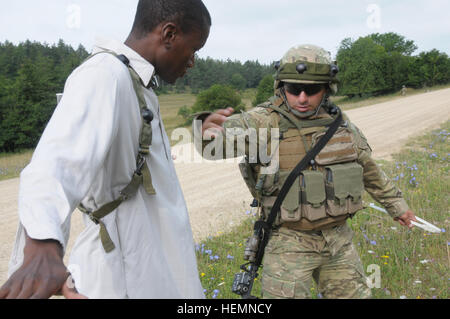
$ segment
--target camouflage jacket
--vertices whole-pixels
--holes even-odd
[[[196,148],[205,158],[215,160],[226,158],[238,157],[244,155],[251,158],[251,153],[250,139],[248,133],[248,129],[253,129],[257,132],[256,137],[258,145],[266,141],[262,141],[265,137],[270,141],[272,128],[278,128],[278,123],[274,123],[274,121],[270,107],[271,103],[267,102],[248,111],[230,116],[224,124],[225,131],[212,141],[208,140],[196,141]],[[393,219],[404,214],[409,208],[402,195],[402,193],[386,175],[371,156],[372,150],[363,134],[349,119],[345,114],[343,114],[344,120],[352,132],[357,148],[357,163],[363,167],[363,180],[365,190],[377,201],[384,206]],[[194,129],[198,132],[201,121],[205,119],[209,113],[203,113],[194,119]],[[319,118],[326,119],[332,119],[332,117],[322,109],[316,117],[312,117],[302,121],[308,121]],[[287,107],[282,103],[279,108],[284,108],[287,112]],[[262,128],[265,132],[261,136],[258,134]],[[197,133],[197,138],[202,135]],[[260,162],[260,157],[255,161]],[[240,139],[244,143],[238,143]]]

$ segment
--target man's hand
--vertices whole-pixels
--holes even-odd
[[[394,219],[394,220],[398,221],[401,225],[409,227],[410,229],[414,227],[415,226],[411,224],[411,221],[413,221],[417,222],[414,212],[413,212],[410,210],[409,209],[406,213],[399,217]]]
[[[69,276],[66,281],[62,288],[62,292],[65,298],[68,299],[88,299],[86,296],[79,294],[75,287],[72,277],[73,276]]]
[[[9,279],[0,289],[0,299],[47,299],[60,292],[69,275],[63,261],[63,250],[59,242],[52,240],[36,240],[32,239],[26,235],[26,242],[24,250],[24,260],[22,265]]]
[[[223,124],[227,119],[227,118],[233,114],[234,110],[230,107],[231,108],[223,109],[219,110],[207,117],[204,121],[202,125],[202,133],[203,137],[210,139],[216,136],[215,132],[223,132],[224,128],[223,129]]]

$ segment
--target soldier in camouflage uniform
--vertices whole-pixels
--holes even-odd
[[[307,170],[303,171],[291,188],[282,205],[276,220],[270,241],[266,248],[263,266],[262,287],[264,298],[309,298],[312,279],[316,281],[320,293],[326,298],[369,298],[371,294],[359,256],[352,242],[353,232],[345,221],[363,208],[361,197],[363,189],[384,206],[392,217],[403,225],[412,227],[411,221],[416,219],[402,196],[401,192],[388,178],[371,157],[371,149],[361,131],[343,114],[344,122]],[[216,155],[230,157],[245,154],[245,161],[239,166],[253,196],[258,200],[261,218],[266,218],[287,176],[312,146],[324,133],[337,116],[338,109],[329,99],[330,95],[336,93],[338,67],[331,62],[330,54],[321,48],[311,45],[303,45],[290,49],[277,66],[275,85],[275,96],[265,103],[241,114],[232,115],[233,109],[223,109],[214,113],[201,114],[196,119],[194,129],[201,130],[204,139],[196,146],[205,158],[218,159]],[[251,129],[256,130],[258,147],[264,144],[265,150],[272,156],[270,162],[263,162],[261,153],[251,155]],[[208,144],[215,144],[211,153],[204,152]],[[235,153],[227,153],[225,149],[231,143]],[[264,135],[257,134],[265,128]],[[274,153],[272,143],[277,143]]]

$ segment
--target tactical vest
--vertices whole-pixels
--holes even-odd
[[[363,184],[363,167],[357,163],[357,149],[353,133],[344,122],[324,148],[316,157],[309,169],[302,172],[292,186],[281,206],[280,211],[274,224],[275,227],[281,226],[299,230],[318,230],[330,228],[344,223],[347,218],[352,217],[355,213],[363,208],[362,202]],[[275,174],[261,174],[261,165],[253,165],[244,160],[240,165],[240,170],[252,194],[259,202],[262,219],[267,219],[269,213],[281,188],[290,172],[302,159],[311,148],[327,132],[327,126],[335,120],[326,114],[310,120],[300,120],[279,106],[283,103],[279,102],[261,105],[269,110],[272,127],[278,127],[280,132],[279,143],[279,168]]]
[[[139,76],[136,72],[130,65],[129,60],[123,55],[118,55],[112,51],[102,51],[87,57],[89,59],[98,54],[105,53],[112,54],[117,58],[127,67],[131,77],[139,105],[141,116],[141,127],[139,137],[138,153],[136,161],[136,169],[129,184],[125,188],[120,191],[117,199],[102,206],[98,209],[94,211],[90,211],[80,204],[78,209],[89,216],[89,217],[95,224],[100,225],[100,237],[102,245],[107,254],[116,248],[108,233],[106,227],[102,221],[103,218],[111,213],[119,207],[121,203],[135,196],[140,186],[143,185],[146,192],[150,195],[155,195],[156,192],[152,184],[152,179],[149,166],[146,160],[146,156],[148,156],[152,142],[152,129],[151,122],[153,119],[153,113],[148,109],[143,92],[144,86]]]

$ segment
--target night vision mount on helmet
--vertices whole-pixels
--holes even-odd
[[[333,93],[337,93],[337,84],[339,83],[337,76],[339,69],[337,65],[331,61],[331,56],[329,52],[319,47],[312,45],[301,45],[292,48],[284,55],[282,59],[275,64],[275,68],[277,71],[275,81],[275,90],[280,89],[282,82],[291,83],[316,84],[327,84]]]

